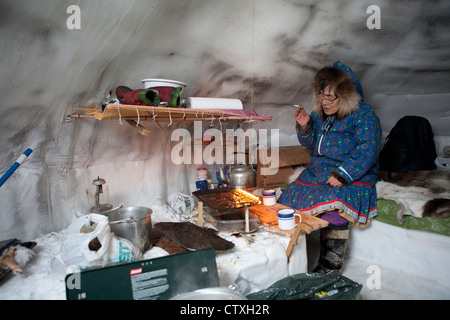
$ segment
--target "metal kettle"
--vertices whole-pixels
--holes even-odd
[[[226,183],[229,188],[240,189],[251,188],[256,186],[256,173],[252,166],[247,166],[242,164],[238,164],[230,168],[225,176],[223,168],[219,167],[220,179],[225,183]]]

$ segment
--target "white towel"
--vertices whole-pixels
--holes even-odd
[[[233,109],[242,110],[243,106],[242,102],[238,99],[227,99],[217,98],[195,97],[189,97],[187,100],[187,108],[200,109]]]

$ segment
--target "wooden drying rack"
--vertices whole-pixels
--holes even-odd
[[[152,121],[161,128],[159,123],[165,123],[169,122],[169,126],[174,123],[200,121],[226,121],[255,123],[258,121],[272,120],[272,117],[260,117],[255,112],[246,110],[199,109],[181,108],[158,106],[127,105],[121,104],[108,104],[104,107],[96,105],[81,106],[80,105],[67,107],[79,110],[84,112],[84,114],[72,114],[67,117],[74,118],[90,118],[100,120],[112,120],[125,121],[132,125],[137,127],[138,131],[143,135],[149,135],[150,131],[142,126],[139,122],[148,121]]]

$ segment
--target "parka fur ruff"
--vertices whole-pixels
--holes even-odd
[[[314,111],[324,118],[325,115],[321,104],[320,93],[328,86],[333,89],[336,95],[339,99],[340,106],[336,115],[337,120],[341,120],[358,109],[362,98],[352,81],[343,70],[332,67],[325,67],[318,71],[312,83]]]

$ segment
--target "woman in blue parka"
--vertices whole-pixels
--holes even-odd
[[[282,193],[279,202],[285,205],[309,214],[317,216],[329,222],[329,227],[320,235],[321,250],[318,265],[313,272],[336,273],[341,272],[349,229],[349,222],[358,227],[370,225],[370,219],[377,215],[376,202],[377,197],[375,185],[377,177],[378,157],[381,145],[381,129],[379,119],[371,107],[364,102],[362,89],[359,79],[350,68],[339,62],[335,62],[333,66],[320,69],[312,83],[314,111],[309,116],[301,105],[295,114],[297,134],[300,144],[312,150],[311,161],[294,182]]]

